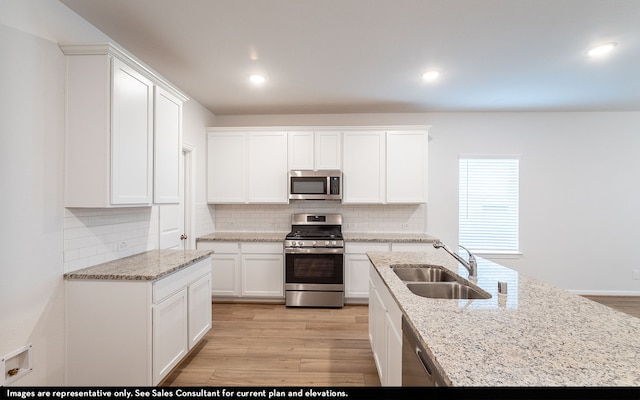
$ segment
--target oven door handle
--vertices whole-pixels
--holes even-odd
[[[314,248],[285,248],[284,250],[285,254],[344,254],[344,248],[328,248],[316,247]]]

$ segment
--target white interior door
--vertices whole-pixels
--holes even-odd
[[[184,219],[181,215],[183,207],[182,206],[182,202],[179,204],[167,204],[159,206],[159,217],[160,233],[159,237],[160,245],[159,244],[160,249],[183,249],[183,240],[180,239],[184,231]]]
[[[192,249],[194,241],[192,237],[192,210],[191,203],[193,198],[192,193],[192,175],[193,149],[189,146],[183,148],[182,155],[180,177],[180,200],[179,204],[167,204],[159,206],[159,247],[162,249]]]

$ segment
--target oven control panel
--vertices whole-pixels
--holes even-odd
[[[307,239],[303,240],[285,240],[285,247],[290,248],[320,248],[324,247],[333,248],[340,248],[344,247],[343,240],[321,240],[323,239],[316,240],[312,240]]]

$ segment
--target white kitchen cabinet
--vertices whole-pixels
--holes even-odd
[[[236,242],[214,241],[197,241],[197,249],[213,250],[212,259],[212,271],[213,277],[212,292],[213,298],[238,300],[259,298],[270,300],[284,298],[284,255],[282,242]]]
[[[426,131],[388,131],[386,136],[386,203],[426,203],[427,195],[427,177],[428,155],[427,147],[428,137]]]
[[[241,243],[242,253],[241,259],[242,265],[242,289],[241,293],[243,297],[275,297],[280,298],[284,297],[284,262],[283,247],[282,243]]]
[[[148,386],[157,385],[211,327],[211,303],[210,299],[211,259],[207,258],[156,281],[128,280],[65,280],[67,301],[66,318],[67,386]]]
[[[188,352],[188,325],[187,292],[186,288],[184,288],[173,295],[153,306],[152,329],[153,339],[153,382],[158,382],[171,371]]]
[[[288,133],[289,137],[289,144],[288,153],[289,161],[288,165],[290,170],[341,170],[341,143],[342,133],[339,131],[295,131]]]
[[[367,303],[369,300],[369,270],[370,262],[366,253],[371,251],[388,252],[390,247],[388,243],[360,242],[348,242],[345,246],[345,302],[350,303]]]
[[[141,206],[150,206],[153,200],[154,166],[154,85],[164,81],[137,62],[110,45],[60,45],[67,62],[66,93],[65,166],[65,207],[86,207],[99,208]],[[168,131],[175,132],[175,120],[172,125],[160,129],[157,149],[161,164],[165,162],[170,150],[181,151],[172,148],[179,137],[168,138]],[[171,162],[163,165],[156,175],[159,181],[165,178],[169,181],[177,176],[179,166],[173,153]],[[175,198],[163,198],[168,194],[168,186],[158,186],[158,201],[163,202],[176,202]],[[164,88],[181,102],[187,98],[165,84]],[[166,123],[170,119],[175,119],[177,110],[173,109],[171,115],[159,116],[158,123]],[[166,112],[166,103],[159,106]],[[170,188],[175,191],[177,184]]]
[[[247,179],[248,191],[247,203],[288,203],[287,182],[287,134],[283,132],[249,132],[248,137],[248,175]]]
[[[246,199],[246,163],[245,159],[246,145],[246,135],[240,132],[217,132],[208,134],[207,175],[207,198],[209,203],[244,203]]]
[[[182,101],[163,88],[156,86],[154,96],[154,169],[154,203],[161,204],[171,203],[176,204],[180,202],[180,161],[182,149],[181,138],[182,112]]]
[[[385,131],[352,131],[343,133],[343,203],[372,203],[376,204],[385,203]]]
[[[369,280],[370,284],[369,313],[369,336],[373,354],[380,380],[382,386],[402,386],[402,313],[391,294],[373,266],[370,264]]]
[[[226,131],[210,130],[208,134],[208,173],[207,177],[208,185],[208,202],[216,204],[223,203],[288,203],[287,184],[287,132]]]
[[[236,297],[240,295],[240,278],[241,274],[240,259],[240,247],[238,242],[197,241],[197,250],[212,250],[215,252],[211,255],[212,263],[212,296],[217,297]]]

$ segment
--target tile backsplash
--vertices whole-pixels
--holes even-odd
[[[215,231],[290,231],[292,213],[339,213],[343,215],[343,231],[360,232],[426,232],[426,205],[346,205],[336,202],[294,201],[290,204],[274,205],[220,205],[210,206],[210,208],[215,207]]]
[[[153,249],[158,248],[158,211],[157,207],[102,209],[70,208],[65,209],[64,220],[64,269],[65,273]]]

